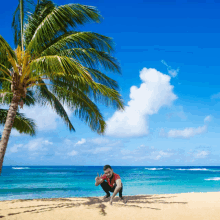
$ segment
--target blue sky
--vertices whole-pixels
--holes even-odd
[[[190,166],[203,165],[220,165],[220,148],[219,144],[220,122],[219,112],[220,106],[220,62],[219,58],[220,50],[220,1],[214,0],[207,1],[203,0],[138,0],[134,1],[80,0],[76,2],[97,7],[104,19],[100,24],[90,24],[80,28],[84,30],[97,32],[113,38],[115,43],[115,51],[114,55],[119,61],[121,65],[122,75],[107,74],[118,81],[126,107],[124,112],[118,112],[114,109],[99,105],[108,125],[105,136],[100,136],[90,130],[87,125],[75,118],[72,112],[67,110],[76,131],[70,133],[58,116],[51,109],[38,106],[19,110],[35,120],[38,126],[38,131],[36,137],[30,137],[26,135],[19,135],[16,131],[12,131],[5,158],[4,165],[103,165],[107,164],[116,165],[139,165],[143,166],[182,165]],[[12,15],[17,5],[17,0],[10,0],[1,4],[0,18],[1,24],[0,33],[13,47],[13,39],[11,27]],[[68,0],[54,0],[57,5],[75,3]]]

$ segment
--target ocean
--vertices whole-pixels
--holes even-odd
[[[101,186],[95,187],[95,178],[99,172],[99,174],[103,173],[102,166],[18,166],[4,166],[0,180],[0,200],[25,199],[48,198],[81,197],[104,196]],[[113,168],[114,172],[120,175],[123,183],[123,195],[158,194],[167,194],[195,192],[215,192],[220,191],[220,166],[194,167],[190,167],[186,166],[182,167],[166,166],[162,167],[134,166],[115,166]]]

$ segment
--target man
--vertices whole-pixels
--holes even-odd
[[[110,197],[110,192],[113,192],[113,194],[111,198],[110,199],[110,203],[112,206],[113,199],[118,192],[119,192],[119,196],[121,200],[123,200],[122,193],[123,188],[121,180],[119,175],[113,172],[113,170],[110,165],[106,165],[103,167],[104,173],[104,175],[102,175],[96,174],[98,175],[95,179],[95,186],[97,186],[101,184],[102,189],[106,192],[106,196],[105,194],[104,199]]]

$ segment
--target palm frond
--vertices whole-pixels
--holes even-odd
[[[3,84],[2,85],[0,89],[0,103],[8,104],[8,105],[10,104],[12,100],[13,94],[11,90],[11,83],[10,83],[6,81],[5,81],[1,83]],[[26,97],[25,98],[21,98],[21,99],[24,103],[25,105],[29,106],[34,105],[36,100],[35,99],[33,91],[32,91],[28,89],[26,95]]]
[[[45,104],[49,102],[50,105],[55,111],[63,120],[68,127],[70,131],[75,131],[75,130],[64,108],[60,102],[54,94],[49,91],[46,85],[41,85],[38,89],[38,96],[40,96],[41,103]],[[44,82],[43,80],[39,81],[39,82],[43,84]]]
[[[42,14],[42,12],[38,10],[33,15],[28,23],[29,27],[26,28],[27,32],[27,39],[26,43],[29,48],[36,49],[38,45],[41,45],[52,40],[59,32],[65,33],[68,29],[68,27],[75,27],[79,24],[84,24],[91,21],[100,22],[100,17],[99,13],[95,7],[77,4],[68,4],[57,7],[54,7],[52,11],[46,14],[46,13]],[[38,6],[40,9],[41,2]],[[33,30],[35,30],[34,32],[33,34]]]
[[[21,22],[20,17],[20,9],[19,5],[18,5],[13,15],[12,27],[14,30],[14,44],[16,45],[20,45],[21,47],[21,29],[20,20]]]
[[[89,68],[86,69],[90,72],[90,73],[94,80],[96,82],[100,83],[109,87],[112,89],[117,90],[119,89],[118,83],[114,80],[109,77],[101,72],[101,71],[95,69]]]
[[[106,126],[106,124],[103,117],[98,108],[85,94],[78,89],[74,88],[71,89],[73,90],[68,90],[54,84],[53,89],[53,93],[57,94],[58,99],[62,100],[70,109],[74,111],[75,115],[78,117],[87,124],[91,129],[91,130],[95,131],[100,134],[103,134]]]
[[[79,48],[73,48],[71,49],[67,49],[58,51],[54,51],[54,53],[53,54],[51,53],[50,55],[54,55],[56,54],[62,56],[71,57],[81,63],[83,66],[95,69],[102,68],[108,71],[110,71],[120,73],[120,68],[118,64],[116,59],[107,53],[102,51],[99,51],[95,49],[91,48],[87,49]]]
[[[99,51],[105,51],[109,53],[113,51],[114,45],[112,39],[103,35],[97,33],[91,32],[82,32],[70,31],[66,33],[65,33],[60,36],[57,37],[51,41],[47,43],[43,44],[39,44],[38,47],[37,51],[42,54],[41,55],[41,56],[50,55],[62,50],[76,48],[80,48],[87,49],[91,48],[95,49]]]
[[[84,66],[81,65],[77,60],[67,57],[55,55],[53,56],[44,56],[34,60],[30,65],[30,68],[32,72],[39,73],[43,73],[51,78],[61,75],[67,76],[70,75],[75,81],[79,80],[82,81],[86,81],[88,84],[92,79],[89,73]]]
[[[11,72],[7,67],[0,63],[0,76],[4,76],[9,78],[10,80],[11,78]]]
[[[75,93],[78,91],[81,92],[89,98],[93,100],[97,103],[103,104],[106,106],[110,106],[119,109],[123,109],[124,107],[123,101],[119,92],[116,90],[106,85],[102,84],[92,81],[89,82],[91,83],[77,81],[79,82],[74,82],[74,79],[71,79],[71,76],[66,77],[56,77],[52,79],[51,80],[54,86],[54,87],[58,86],[66,89]]]
[[[18,6],[17,7],[13,15],[12,28],[13,28],[14,36],[14,43],[17,48],[18,45],[22,47],[22,40],[24,29],[24,25],[28,18],[28,15],[32,12],[33,14],[35,4],[33,0],[19,0]]]
[[[14,120],[13,127],[14,128],[20,133],[23,133],[28,134],[32,136],[34,136],[36,133],[36,125],[33,120],[25,117],[23,113],[18,113],[17,111],[16,116]],[[4,109],[0,109],[0,124],[3,125],[5,124],[8,111],[9,110]]]
[[[3,54],[1,55],[5,57],[0,57],[3,58],[5,60],[9,59],[7,57],[7,55],[8,55],[12,57],[12,58],[16,60],[16,56],[14,51],[13,50],[10,46],[0,34],[0,54]],[[1,59],[1,63],[4,64],[4,61],[3,63]]]

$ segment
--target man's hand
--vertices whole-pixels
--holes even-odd
[[[101,177],[102,177],[102,173],[99,177],[99,174],[97,172],[97,177],[95,179],[96,183],[95,184],[96,186],[100,184],[103,180]]]
[[[97,173],[97,177],[95,178],[96,182],[97,180],[101,180],[102,174],[99,176],[99,173]]]

